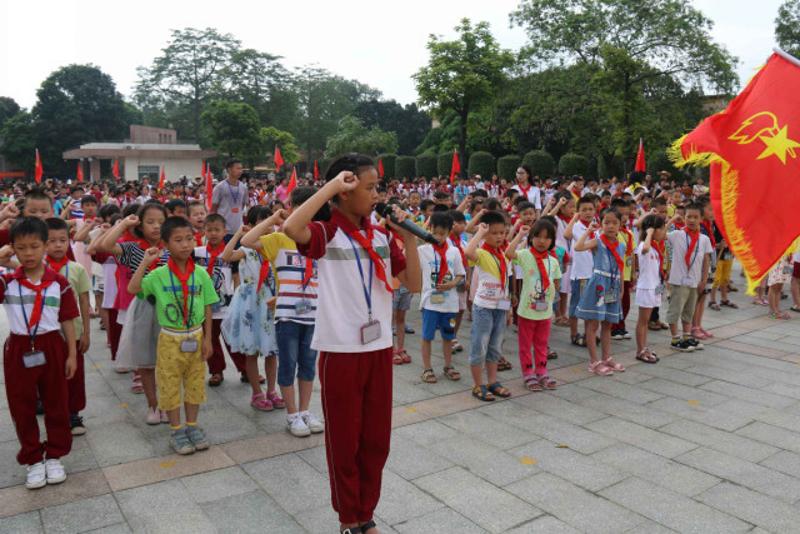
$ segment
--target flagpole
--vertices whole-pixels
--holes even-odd
[[[772,51],[788,61],[796,66],[800,67],[800,59],[797,58],[785,51],[780,48],[776,47]]]

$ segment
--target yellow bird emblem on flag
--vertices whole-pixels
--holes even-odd
[[[788,124],[781,127],[775,114],[768,111],[762,111],[749,117],[741,125],[728,139],[736,142],[741,145],[749,144],[759,140],[764,143],[765,148],[757,158],[759,160],[775,155],[785,166],[787,153],[792,159],[797,157],[796,148],[800,148],[800,143],[788,137]]]

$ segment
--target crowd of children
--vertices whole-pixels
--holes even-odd
[[[147,425],[170,424],[169,445],[180,455],[209,448],[199,413],[209,387],[221,386],[228,357],[251,390],[250,405],[259,412],[286,408],[287,431],[299,437],[325,432],[333,504],[344,530],[374,533],[372,515],[380,494],[381,473],[388,454],[392,401],[392,366],[412,363],[406,313],[418,293],[421,313],[421,382],[462,379],[455,354],[465,349],[457,338],[464,319],[470,319],[469,367],[473,396],[484,402],[511,396],[498,374],[513,366],[504,356],[503,341],[508,325],[516,324],[518,359],[526,389],[535,392],[555,389],[559,384],[548,372],[554,326],[569,327],[569,342],[588,349],[588,372],[604,377],[626,370],[612,355],[612,340],[635,339],[637,360],[652,365],[660,360],[648,345],[648,331],[669,329],[673,351],[698,351],[712,334],[702,327],[707,292],[710,310],[732,307],[731,253],[714,221],[708,196],[657,182],[645,186],[614,182],[585,182],[581,177],[541,183],[524,165],[518,169],[516,187],[500,189],[497,182],[393,183],[388,189],[380,183],[372,159],[352,154],[335,160],[321,184],[287,190],[287,203],[255,195],[231,232],[230,214],[210,213],[203,199],[127,198],[122,202],[99,203],[96,195],[73,195],[58,201],[36,188],[0,209],[0,262],[7,270],[0,280],[0,299],[5,305],[11,331],[4,354],[7,396],[21,446],[17,460],[27,467],[27,488],[62,482],[67,476],[59,460],[70,451],[72,436],[88,432],[80,414],[87,404],[82,361],[92,342],[90,320],[99,314],[116,372],[131,374],[131,391],[145,394]],[[791,284],[794,311],[800,311],[800,256],[784,258],[766,278],[755,303],[769,306],[774,319],[790,318],[780,307],[783,285]],[[395,223],[409,217],[432,234],[432,243],[422,243]],[[318,364],[325,423],[310,410]],[[442,374],[432,365],[436,332],[442,337]],[[633,336],[625,329],[631,303],[640,308]],[[48,440],[42,444],[36,419],[37,403],[44,414]],[[392,205],[393,216],[386,220],[374,211],[378,201]],[[237,177],[242,163],[232,160],[226,170]]]

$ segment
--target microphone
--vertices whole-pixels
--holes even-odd
[[[392,206],[382,203],[377,203],[375,207],[376,213],[385,218],[389,218],[391,222],[407,231],[422,240],[432,244],[437,244],[438,242],[434,236],[429,232],[407,219],[400,222],[397,221],[393,214],[393,210]]]

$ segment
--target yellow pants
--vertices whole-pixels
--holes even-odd
[[[164,411],[173,410],[181,406],[181,388],[183,388],[183,403],[202,405],[206,400],[205,381],[204,383],[206,365],[202,355],[202,344],[203,332],[201,328],[191,333],[172,333],[162,328],[158,339],[156,369],[159,409]],[[180,350],[181,342],[189,337],[197,340],[197,351],[190,353],[185,353]]]
[[[731,281],[731,273],[733,261],[732,259],[729,260],[718,260],[713,282],[712,287],[717,288],[726,285]]]

